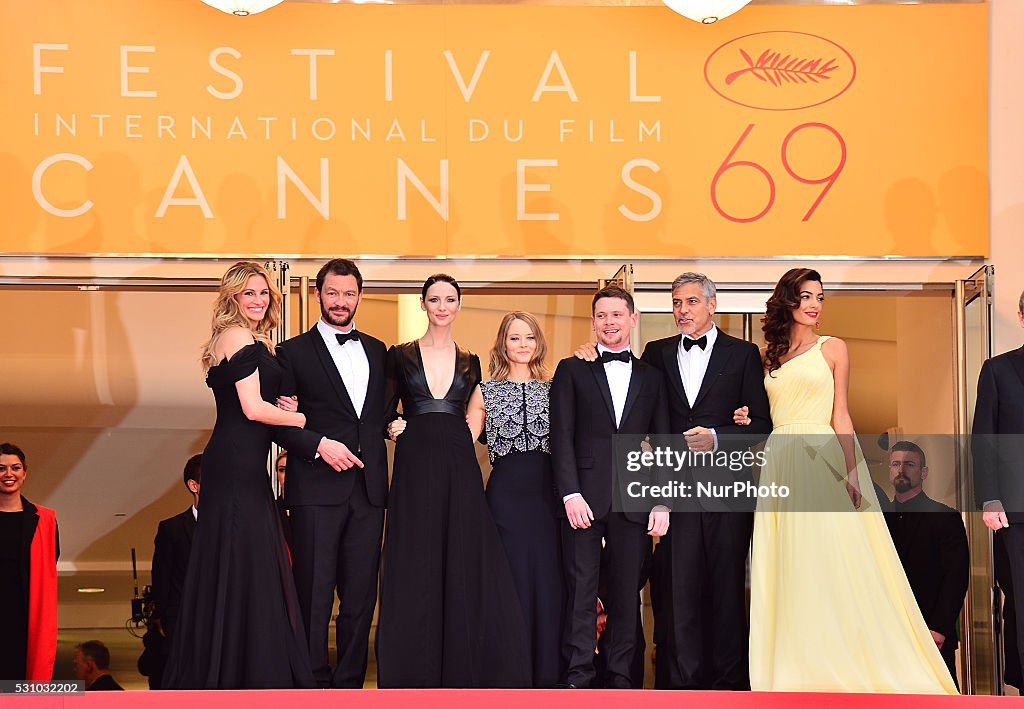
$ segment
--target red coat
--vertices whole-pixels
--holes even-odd
[[[30,565],[26,680],[42,682],[52,680],[57,643],[57,524],[54,510],[33,504],[37,521],[36,528],[30,545]]]

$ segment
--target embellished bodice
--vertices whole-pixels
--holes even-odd
[[[549,442],[550,427],[549,404],[550,382],[532,380],[524,383],[505,380],[494,380],[481,383],[486,415],[485,432],[489,458],[492,463],[505,455],[537,451],[550,453]]]

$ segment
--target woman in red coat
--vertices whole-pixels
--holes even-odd
[[[1,443],[0,448],[0,597],[10,604],[0,616],[0,679],[49,681],[52,677],[57,641],[57,579],[56,562],[59,555],[58,530],[54,511],[31,503],[20,494],[27,474],[26,456],[20,448],[10,443]]]

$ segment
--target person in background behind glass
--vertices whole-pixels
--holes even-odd
[[[293,543],[290,519],[284,496],[284,488],[287,469],[287,461],[288,455],[287,450],[281,450],[275,459],[274,468],[278,485],[278,495],[276,499],[276,503],[286,540],[290,548],[293,547]]]
[[[0,595],[4,600],[4,610],[0,615],[0,679],[45,682],[52,678],[57,642],[57,576],[56,563],[59,556],[59,538],[55,514],[53,510],[31,503],[21,494],[28,472],[25,452],[15,444],[0,443]]]
[[[161,689],[163,670],[170,652],[170,646],[179,612],[198,514],[202,453],[189,458],[184,467],[183,474],[184,485],[192,497],[192,504],[184,511],[160,522],[155,540],[152,567],[154,610],[152,622],[157,635],[147,634],[144,640],[148,651],[152,648],[147,669],[150,689]]]
[[[74,673],[76,678],[85,682],[85,691],[123,691],[124,689],[113,677],[110,672],[110,654],[108,649],[102,642],[95,640],[90,640],[76,646],[73,662]]]
[[[276,459],[274,467],[278,485],[279,500],[283,498],[285,480],[287,469],[287,450],[281,450]]]
[[[893,503],[885,518],[896,549],[916,599],[933,638],[955,682],[956,678],[955,657],[958,641],[957,628],[969,582],[970,566],[968,543],[963,521],[957,511],[930,498],[924,491],[922,485],[929,472],[924,451],[915,442],[899,441],[892,445],[889,456],[889,478],[895,491]]]

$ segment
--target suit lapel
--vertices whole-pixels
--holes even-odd
[[[639,364],[640,360],[633,356],[632,361],[632,369],[626,397],[620,422],[624,424],[642,386],[641,376],[643,376],[641,372],[642,368]]]
[[[732,355],[732,344],[731,339],[719,330],[718,335],[709,360],[708,366],[692,408],[697,408]]]
[[[679,368],[678,357],[678,351],[681,335],[678,335],[670,339],[671,347],[667,346],[663,348],[661,353],[663,358],[664,370],[672,387],[687,410],[690,408],[688,400],[686,396]]]
[[[595,380],[598,388],[606,405],[613,427],[617,429],[614,409],[609,386],[603,364],[598,360],[587,363]]]
[[[383,362],[383,357],[377,358],[377,342],[371,342],[369,338],[365,338],[363,345],[364,351],[367,358],[369,374],[367,384],[367,394],[363,406],[363,413],[366,414],[367,408],[372,402],[378,399],[371,393],[377,390],[375,388],[384,376],[383,368],[376,365],[377,362]]]
[[[352,416],[357,417],[353,404],[339,372],[321,335],[315,325],[308,333],[315,351],[323,367],[328,378],[334,387],[343,406]]]
[[[1024,384],[1024,346],[1016,351],[1016,356],[1011,358],[1014,368],[1023,386]]]

